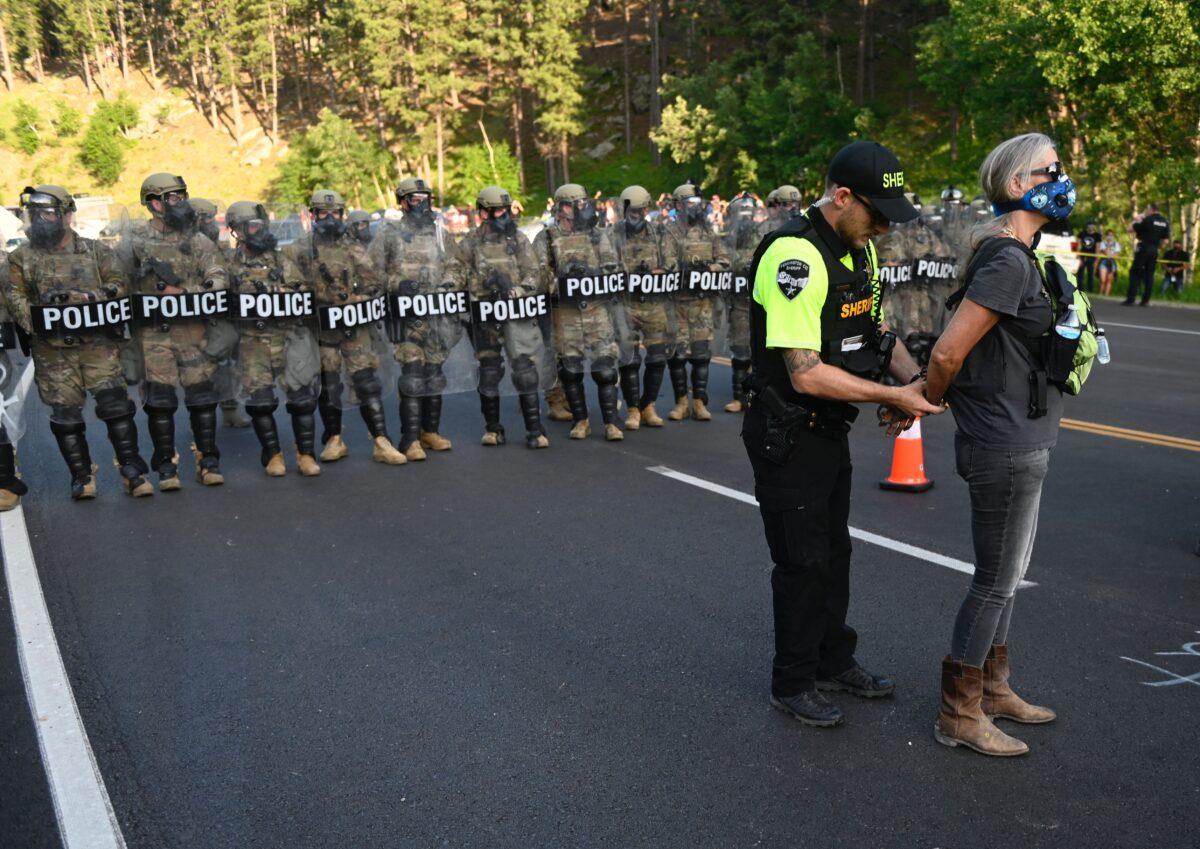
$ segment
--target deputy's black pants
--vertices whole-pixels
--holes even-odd
[[[1136,300],[1139,288],[1144,287],[1141,303],[1149,303],[1152,294],[1157,256],[1157,251],[1146,250],[1140,243],[1136,249],[1129,275],[1129,284],[1128,293],[1125,303],[1131,304]]]
[[[832,439],[808,433],[801,434],[798,448],[785,466],[773,464],[755,450],[766,422],[752,409],[746,416],[743,434],[755,476],[756,493],[773,564],[772,583],[775,641],[772,681],[773,695],[787,697],[814,688],[816,679],[836,675],[852,667],[858,634],[845,623],[849,599],[849,573],[851,543],[848,526],[852,471],[847,437]]]

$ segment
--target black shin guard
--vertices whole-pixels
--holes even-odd
[[[529,447],[537,447],[536,443],[539,437],[545,434],[541,421],[540,414],[540,403],[537,393],[521,393],[518,398],[525,428],[526,442]]]
[[[385,413],[380,396],[360,397],[360,413],[373,440],[379,437],[388,437]]]
[[[687,397],[688,392],[687,383],[687,378],[686,361],[681,358],[672,358],[668,362],[671,383],[673,391],[673,397],[676,402]]]
[[[401,436],[399,448],[402,452],[407,450],[411,445],[419,440],[421,427],[422,399],[416,396],[402,394],[400,398],[399,407],[401,422]]]
[[[151,468],[166,479],[177,474],[175,459],[175,427],[174,410],[147,408],[148,429],[152,446]]]
[[[661,387],[666,367],[664,362],[646,363],[642,394],[638,406],[644,408],[657,400]]]
[[[481,394],[479,395],[480,401],[480,407],[485,423],[485,431],[497,434],[502,442],[504,438],[504,429],[500,422],[500,397],[492,395]]]
[[[607,425],[619,425],[618,414],[618,397],[617,374],[611,368],[606,370],[593,372],[592,376],[597,385],[599,403],[603,421]]]
[[[588,416],[585,391],[582,374],[565,370],[560,368],[559,377],[567,403],[575,423],[586,420]]]
[[[640,393],[639,378],[640,364],[636,362],[620,367],[620,387],[623,398],[628,408],[632,409],[640,406]],[[649,364],[646,369],[649,370]]]
[[[732,359],[732,377],[733,399],[744,403],[745,399],[745,392],[743,384],[749,375],[751,361],[742,359]]]
[[[709,369],[709,360],[705,359],[690,359],[689,361],[692,367],[692,388],[693,396],[705,404],[707,404],[709,400],[707,389]]]
[[[212,404],[189,407],[189,413],[193,438],[197,450],[201,455],[199,465],[208,470],[215,471],[219,468],[220,453],[216,443],[217,413],[217,404]]]
[[[421,407],[420,428],[427,433],[438,433],[442,411],[443,395],[433,395],[421,398]]]
[[[247,405],[246,412],[250,415],[253,428],[261,444],[260,462],[265,467],[273,456],[281,453],[281,447],[277,427],[274,416],[274,407],[268,406],[260,407]]]
[[[315,417],[311,403],[306,409],[294,408],[290,405],[288,409],[291,415],[297,453],[301,455],[315,456]]]
[[[85,427],[83,423],[62,424],[51,421],[51,430],[55,437],[60,451],[71,475],[71,489],[73,497],[77,497],[92,475],[92,463],[85,435]]]
[[[106,421],[108,436],[113,448],[122,477],[129,481],[132,487],[141,483],[144,475],[148,474],[149,468],[139,452],[137,428],[132,414]]]

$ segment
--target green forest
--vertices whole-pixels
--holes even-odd
[[[230,173],[235,186],[260,186],[276,201],[299,201],[316,183],[334,185],[360,206],[383,206],[400,174],[425,175],[446,203],[469,203],[482,183],[502,182],[530,204],[539,204],[555,184],[572,179],[612,195],[634,181],[661,192],[688,178],[724,196],[747,187],[762,192],[784,181],[816,194],[831,153],[851,138],[878,138],[898,152],[913,187],[926,198],[952,182],[972,195],[982,154],[1007,135],[1036,128],[1052,135],[1082,192],[1083,213],[1117,222],[1150,199],[1159,202],[1179,229],[1196,236],[1200,174],[1200,3],[1159,0],[802,0],[778,4],[734,0],[219,0],[4,0],[0,12],[0,63],[5,89],[0,107],[1,146],[16,159],[15,181],[56,179],[49,162],[73,168],[91,192],[110,190],[124,200],[145,170],[183,168],[182,163],[139,159],[141,139],[167,134],[153,150],[162,161],[211,134],[213,169]],[[82,86],[83,100],[38,95]],[[238,168],[255,170],[255,179],[237,178]]]

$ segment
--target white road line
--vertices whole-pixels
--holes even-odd
[[[76,705],[49,616],[31,548],[22,507],[0,515],[0,538],[22,672],[64,849],[123,849],[126,845]]]
[[[1101,321],[1102,327],[1115,327],[1182,334],[1200,336],[1200,331],[1189,330],[1132,324],[1128,324],[1108,321]]]
[[[974,564],[953,558],[922,548],[854,527],[849,527],[851,537],[953,570],[970,575],[974,573]],[[758,503],[753,495],[718,484],[662,466],[650,466],[647,470],[663,476],[713,492],[743,503],[757,507]],[[1021,589],[1037,586],[1035,582],[1023,581],[1018,585]]]

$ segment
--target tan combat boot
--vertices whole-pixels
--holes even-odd
[[[6,489],[0,489],[0,512],[7,512],[16,508],[20,503],[21,496]]]
[[[625,423],[626,430],[635,431],[640,429],[642,417],[642,413],[640,409],[636,407],[630,407],[627,412],[627,417]]]
[[[548,407],[548,416],[552,421],[567,422],[573,421],[573,417],[567,403],[564,391],[561,384],[557,384],[545,393]]]
[[[641,415],[640,419],[641,423],[649,427],[663,427],[664,421],[657,413],[654,402],[652,402],[641,409]]]
[[[282,453],[277,453],[269,459],[264,469],[267,475],[274,477],[281,477],[286,475],[286,468],[284,459]]]
[[[381,435],[374,439],[373,446],[372,459],[377,462],[389,465],[402,465],[407,462],[407,458],[391,443],[387,437]]]
[[[729,403],[725,405],[724,410],[728,413],[743,413],[745,408],[742,401],[736,398]]]
[[[154,492],[153,486],[147,478],[140,476],[134,479],[130,479],[122,477],[122,483],[127,494],[135,498],[153,496]],[[119,470],[120,466],[115,456],[113,462],[114,467]],[[4,509],[0,507],[0,513]]]
[[[321,468],[314,457],[308,454],[302,454],[298,452],[296,456],[297,462],[297,469],[302,476],[311,477],[317,476],[321,474]]]
[[[405,451],[403,452],[408,461],[424,461],[426,458],[426,452],[419,441],[413,441]]]
[[[624,438],[624,434],[618,426],[614,424],[605,424],[605,437],[606,441],[622,441]]]
[[[437,452],[452,450],[452,442],[438,433],[422,431],[419,438],[420,445],[425,448]]]
[[[993,645],[983,667],[983,693],[981,707],[983,712],[990,717],[1007,719],[1026,724],[1041,724],[1050,722],[1056,719],[1056,713],[1048,708],[1028,704],[1012,690],[1008,683],[1011,672],[1006,645]]]
[[[503,445],[503,440],[499,433],[491,431],[485,431],[481,439],[481,445],[486,447]]]
[[[210,470],[201,465],[201,461],[203,456],[200,451],[196,450],[193,445],[193,450],[196,466],[196,475],[197,481],[206,486],[216,486],[223,485],[224,481],[223,475],[217,470]]]
[[[934,728],[935,739],[941,744],[952,747],[963,745],[979,753],[992,756],[1018,756],[1028,752],[1028,745],[997,728],[981,708],[983,686],[982,669],[953,661],[948,656],[942,661],[941,706]]]
[[[688,398],[686,395],[676,399],[675,405],[668,414],[668,418],[673,421],[681,421],[689,417],[691,413]]]
[[[72,496],[74,500],[85,500],[94,499],[97,495],[97,479],[98,465],[93,463],[91,469],[91,474],[88,480],[82,487],[77,495],[73,491]]]
[[[534,449],[548,448],[550,446],[550,442],[548,438],[545,434],[541,434],[534,440],[533,444],[527,443],[527,447]]]
[[[698,398],[694,398],[692,404],[692,415],[695,420],[700,421],[707,421],[711,420],[712,416],[706,406],[705,402]]]
[[[176,470],[176,474],[171,477],[165,478],[160,477],[159,486],[159,491],[163,492],[178,491],[182,489],[182,485],[181,480],[178,474],[178,468],[180,460],[180,455],[176,452],[173,457],[172,462]]]
[[[325,444],[320,456],[321,462],[334,462],[347,456],[348,454],[348,448],[340,434],[335,434]]]
[[[580,440],[588,438],[591,434],[590,421],[585,419],[576,423],[572,428],[569,435],[570,439],[575,440]]]

